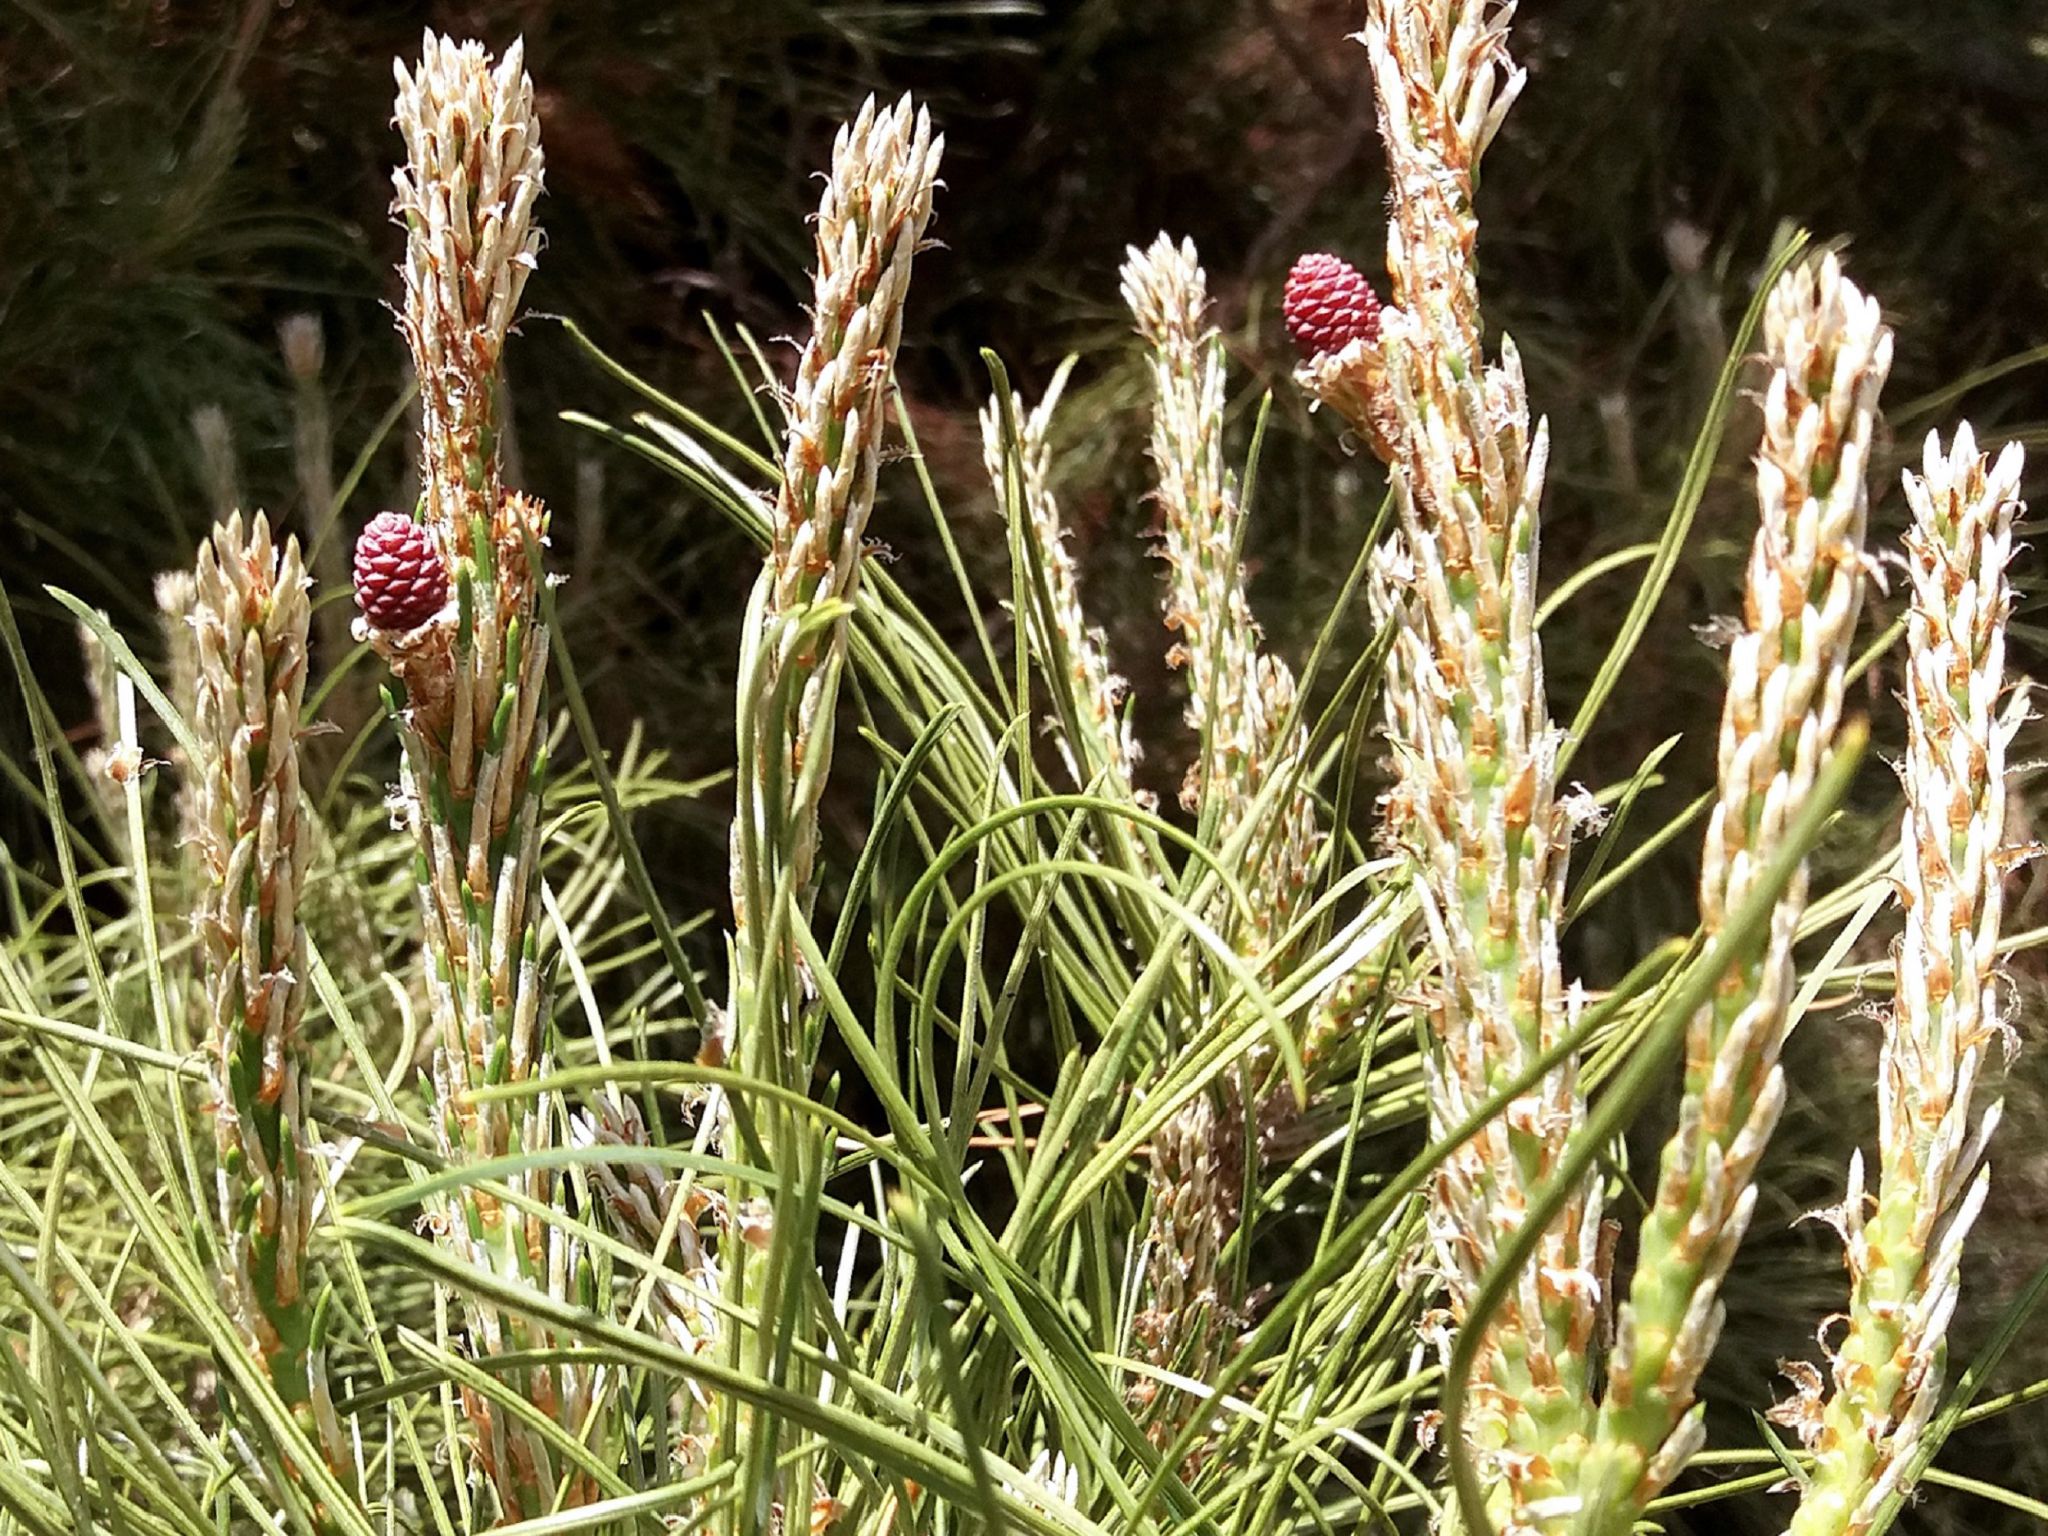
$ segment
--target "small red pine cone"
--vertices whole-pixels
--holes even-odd
[[[414,630],[440,611],[447,599],[449,582],[446,565],[429,529],[400,513],[385,510],[373,518],[364,529],[355,546],[353,567],[356,601],[371,625],[384,630]]]
[[[1354,340],[1376,341],[1379,331],[1381,302],[1367,278],[1347,261],[1325,252],[1300,255],[1288,273],[1283,290],[1283,316],[1290,336],[1304,359],[1338,352]]]

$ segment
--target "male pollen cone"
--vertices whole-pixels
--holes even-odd
[[[445,563],[430,531],[399,512],[383,511],[370,520],[356,543],[353,564],[356,601],[371,625],[382,630],[409,630],[419,627],[441,610],[448,596],[448,575]]]
[[[1288,333],[1305,360],[1341,351],[1354,340],[1376,341],[1379,330],[1381,303],[1367,278],[1344,259],[1328,253],[1310,253],[1300,256],[1289,271],[1283,288],[1283,312]]]

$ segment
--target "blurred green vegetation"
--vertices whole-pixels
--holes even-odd
[[[102,605],[149,650],[152,574],[184,562],[225,495],[309,528],[277,326],[293,314],[319,317],[336,477],[363,455],[346,529],[406,495],[405,383],[391,315],[390,58],[415,51],[422,22],[503,45],[523,33],[546,127],[546,246],[511,365],[520,481],[554,506],[568,640],[611,740],[637,719],[686,778],[726,765],[731,671],[751,556],[734,532],[559,414],[621,418],[632,403],[547,316],[563,315],[656,385],[738,425],[751,419],[704,320],[772,340],[799,332],[813,178],[835,125],[868,92],[918,91],[950,139],[933,256],[920,264],[900,378],[906,404],[971,569],[995,570],[1003,557],[973,424],[989,345],[1032,392],[1069,351],[1083,355],[1062,421],[1062,487],[1096,611],[1135,690],[1154,788],[1175,786],[1177,701],[1157,623],[1138,388],[1114,275],[1124,247],[1164,227],[1198,240],[1237,360],[1242,437],[1267,389],[1276,397],[1250,537],[1257,611],[1284,651],[1314,634],[1382,485],[1300,402],[1277,321],[1278,280],[1297,250],[1328,247],[1376,269],[1384,184],[1352,4],[1329,0],[514,0],[421,6],[290,0],[0,0],[0,566],[65,725],[90,730],[73,627],[40,588],[54,582]],[[1534,0],[1516,27],[1529,85],[1487,167],[1481,256],[1489,320],[1514,334],[1554,436],[1544,555],[1548,583],[1656,534],[1754,271],[1786,221],[1839,241],[1899,333],[1872,544],[1902,526],[1896,466],[1966,410],[1984,438],[2048,443],[2048,13],[2010,0]],[[1740,1268],[1715,1386],[1735,1402],[1765,1403],[1777,1354],[1811,1352],[1805,1332],[1838,1287],[1832,1237],[1787,1220],[1834,1197],[1849,1138],[1865,1135],[1874,1030],[1847,1016],[1813,1021],[1794,1048],[1803,1103],[1773,1151],[1775,1178]],[[1731,603],[1754,512],[1743,473],[1752,423],[1740,415],[1662,616],[1577,770],[1595,784],[1625,777],[1657,742],[1683,734],[1646,818],[1672,813],[1710,780],[1720,659],[1693,631]],[[2048,1248],[2040,973],[2015,977],[2033,1061],[2020,1072],[1961,1331],[1965,1353]],[[1597,983],[1692,921],[1690,834],[1571,934],[1573,966]],[[723,816],[715,795],[645,832],[678,912],[722,905]],[[1567,715],[1600,656],[1637,568],[1623,565],[1558,614],[1546,631],[1553,709]],[[906,585],[954,611],[912,477],[896,470],[873,525]],[[2011,1486],[2048,1485],[2048,1465],[2021,1417],[1968,1443]],[[0,803],[0,842],[34,848],[36,813],[11,790]],[[1898,735],[1884,664],[1865,683],[1880,743]],[[2038,602],[2015,625],[2015,665],[2040,672]],[[2039,883],[2018,890],[2012,927],[2044,921]],[[22,761],[26,726],[0,709],[0,752]],[[1890,817],[1889,784],[1871,775],[1859,815]],[[859,792],[843,800],[839,837],[858,838]],[[208,453],[207,416],[233,441]],[[1988,1512],[1948,1498],[1959,1522]]]

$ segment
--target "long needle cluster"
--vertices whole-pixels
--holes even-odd
[[[1833,751],[1863,580],[1867,466],[1879,392],[1889,369],[1893,341],[1875,302],[1856,290],[1831,256],[1787,273],[1767,298],[1764,352],[1771,366],[1756,475],[1761,521],[1748,562],[1743,628],[1733,643],[1719,741],[1719,792],[1705,837],[1699,918],[1710,940],[1749,896]],[[1679,1122],[1662,1155],[1655,1198],[1641,1225],[1636,1272],[1621,1309],[1599,1424],[1599,1451],[1586,1468],[1586,1531],[1622,1533],[1686,1463],[1705,1437],[1695,1388],[1721,1329],[1720,1286],[1754,1209],[1756,1166],[1783,1107],[1785,1086],[1779,1059],[1796,979],[1793,944],[1807,900],[1803,866],[1779,894],[1765,936],[1731,964],[1712,999],[1689,1024]]]
[[[1995,1101],[1973,1121],[1973,1099],[1989,1050],[2007,1032],[1996,996],[1996,960],[2002,913],[2007,747],[2026,714],[2025,689],[2005,700],[2004,651],[2012,594],[2007,574],[2024,455],[2013,443],[1990,463],[1965,423],[1947,454],[1930,433],[1921,472],[1903,477],[1913,520],[1905,542],[1911,590],[1905,696],[1908,730],[1899,886],[1906,922],[1895,955],[1896,1000],[1886,1020],[1878,1079],[1881,1176],[1873,1210],[1865,1189],[1861,1153],[1852,1156],[1846,1198],[1834,1217],[1843,1234],[1852,1289],[1845,1335],[1832,1353],[1830,1393],[1811,1366],[1789,1367],[1805,1390],[1776,1415],[1799,1429],[1816,1462],[1791,1528],[1795,1536],[1861,1536],[1899,1485],[1940,1393],[1946,1326],[1958,1299],[1961,1248],[1987,1193],[1989,1171],[1982,1154],[2000,1115]]]
[[[312,856],[313,821],[300,782],[300,720],[307,674],[308,588],[296,539],[276,544],[265,515],[246,523],[235,513],[200,546],[190,611],[195,650],[194,724],[202,755],[187,767],[195,842],[204,882],[196,923],[203,956],[226,1296],[243,1338],[286,1404],[304,1415],[337,1465],[342,1444],[325,1381],[318,1309],[309,1288],[307,1248],[321,1183],[307,1118],[310,1079],[300,1029],[310,981],[307,935],[299,912]]]

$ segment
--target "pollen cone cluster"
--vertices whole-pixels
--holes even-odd
[[[645,1282],[649,1314],[670,1343],[690,1353],[710,1355],[720,1347],[722,1332],[717,1308],[725,1285],[715,1249],[700,1230],[699,1218],[708,1214],[714,1230],[724,1230],[722,1201],[709,1190],[672,1181],[657,1163],[631,1156],[652,1146],[643,1116],[630,1098],[606,1096],[570,1123],[573,1145],[606,1148],[614,1157],[591,1165],[592,1187],[602,1201],[613,1233],[659,1265]],[[672,1395],[671,1455],[681,1472],[700,1474],[713,1449],[712,1395],[693,1380]]]

